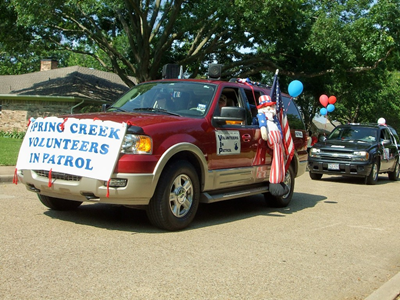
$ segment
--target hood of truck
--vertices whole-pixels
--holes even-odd
[[[177,116],[161,113],[131,113],[111,112],[103,113],[93,113],[79,114],[59,116],[62,118],[90,119],[96,119],[104,121],[111,121],[120,123],[124,122],[134,126],[143,127],[150,125],[164,123],[162,124],[167,124],[173,122],[185,121],[194,119],[185,117]]]
[[[314,145],[313,148],[326,149],[324,150],[351,151],[359,151],[363,150],[367,151],[373,147],[374,147],[374,144],[366,142],[358,141],[357,140],[351,141],[329,140],[324,141],[326,142],[319,142]]]

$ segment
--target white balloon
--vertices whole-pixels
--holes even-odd
[[[386,120],[383,118],[379,118],[378,120],[378,124],[381,125],[385,125],[386,124]]]

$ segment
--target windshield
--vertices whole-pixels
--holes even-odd
[[[174,114],[184,116],[192,116],[196,117],[205,115],[211,104],[216,90],[216,85],[196,82],[178,81],[174,82],[169,81],[165,82],[151,82],[137,85],[125,94],[115,103],[109,109],[109,111],[124,111],[128,112],[139,111],[147,111]]]
[[[336,129],[332,131],[328,138],[328,140],[337,140],[354,141],[371,142],[375,142],[377,139],[377,132],[378,132],[376,128],[362,127],[337,127]]]

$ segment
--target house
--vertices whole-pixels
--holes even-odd
[[[25,131],[30,118],[53,116],[90,111],[100,111],[102,103],[108,103],[113,102],[129,89],[127,85],[116,74],[83,67],[76,66],[61,68],[57,68],[57,61],[50,59],[43,59],[41,63],[40,71],[21,75],[4,75],[0,76],[0,131],[10,132],[19,131]],[[138,82],[133,78],[129,78],[136,84]]]

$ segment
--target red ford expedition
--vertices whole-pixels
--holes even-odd
[[[150,221],[153,225],[166,230],[179,230],[188,226],[194,218],[200,202],[209,203],[263,193],[268,203],[274,206],[283,207],[288,205],[293,195],[295,178],[303,174],[307,164],[307,136],[301,115],[294,101],[287,95],[282,94],[295,146],[295,153],[289,169],[286,174],[285,184],[289,187],[289,192],[281,197],[274,197],[268,191],[268,183],[271,157],[266,150],[264,163],[260,164],[255,158],[260,147],[268,147],[260,139],[259,126],[253,121],[256,119],[258,99],[263,94],[270,95],[270,90],[265,86],[244,84],[234,81],[179,79],[165,79],[140,84],[134,87],[111,106],[101,113],[80,114],[69,116],[78,119],[98,119],[128,124],[118,159],[109,182],[86,177],[54,172],[51,174],[52,186],[48,185],[50,171],[40,170],[19,170],[18,177],[30,191],[36,192],[41,202],[51,209],[64,210],[77,208],[82,202],[92,202],[114,204],[136,207],[145,207]],[[220,107],[219,101],[222,95],[225,101],[227,106]]]

